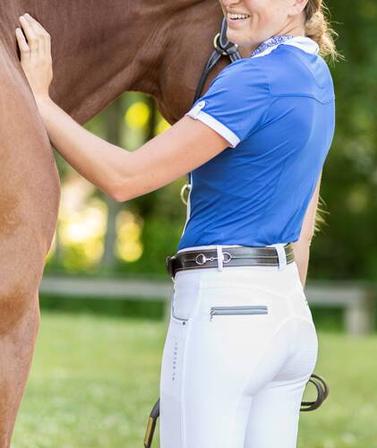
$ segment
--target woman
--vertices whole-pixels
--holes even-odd
[[[335,47],[328,31],[321,0],[219,0],[227,20],[229,40],[238,44],[244,58],[224,68],[188,113],[166,132],[131,153],[105,142],[82,128],[50,99],[48,91],[52,76],[49,34],[32,17],[20,18],[28,43],[19,28],[16,32],[21,54],[21,62],[53,145],[77,171],[116,200],[125,201],[159,188],[187,173],[191,174],[191,187],[186,221],[176,256],[170,259],[169,267],[175,286],[171,309],[171,317],[164,349],[161,374],[161,448],[291,448],[296,446],[300,404],[305,386],[316,364],[318,341],[310,310],[303,291],[309,244],[300,245],[305,249],[294,252],[292,244],[313,225],[321,172],[334,134],[334,96],[332,79],[326,63],[318,53],[335,55]],[[301,282],[295,254],[301,265]]]

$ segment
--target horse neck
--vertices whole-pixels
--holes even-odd
[[[39,21],[52,36],[52,51],[54,78],[50,91],[52,98],[79,122],[83,123],[98,113],[125,91],[141,91],[154,96],[163,115],[171,122],[176,121],[188,107],[192,99],[201,70],[211,50],[212,38],[219,25],[221,13],[217,0],[78,0],[73,3],[69,0],[51,0],[45,3],[38,0],[3,0],[0,9],[2,20],[0,32],[5,36],[4,41],[14,58],[18,58],[14,29],[19,25],[18,15],[28,12]]]

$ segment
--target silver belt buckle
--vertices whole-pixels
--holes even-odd
[[[208,262],[209,261],[214,261],[218,259],[218,257],[206,257],[205,254],[201,253],[195,257],[195,263],[201,266]],[[229,263],[232,258],[232,255],[228,252],[223,252],[224,259],[223,257],[223,263]],[[228,257],[226,260],[225,255],[229,256]]]
[[[195,260],[196,264],[200,265],[204,265],[209,259],[208,260],[206,256],[204,255],[206,254],[201,253],[199,254],[195,257]],[[201,257],[203,258],[200,258]]]
[[[232,257],[232,255],[228,252],[224,251],[223,254],[223,263],[227,264],[228,263],[231,261]],[[225,257],[226,254],[229,258],[227,260]]]

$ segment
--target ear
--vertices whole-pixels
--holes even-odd
[[[293,0],[291,1],[290,10],[290,15],[298,15],[303,12],[308,2],[308,0]]]

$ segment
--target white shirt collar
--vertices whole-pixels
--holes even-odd
[[[267,48],[263,51],[251,57],[253,58],[264,56],[270,53],[280,45],[289,45],[294,46],[308,53],[315,54],[319,54],[319,45],[312,39],[306,36],[295,36],[282,42],[276,44]]]

